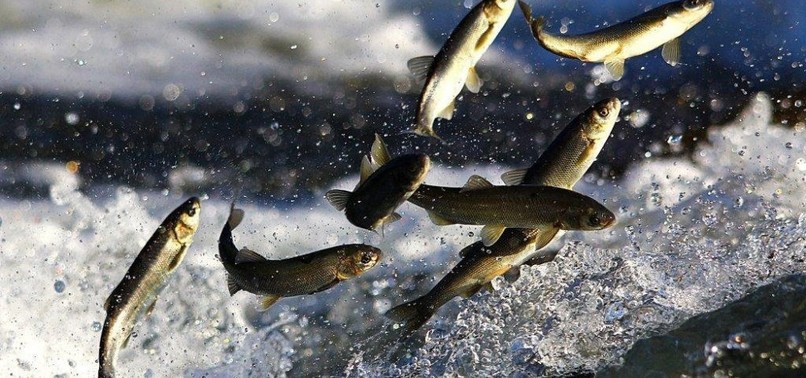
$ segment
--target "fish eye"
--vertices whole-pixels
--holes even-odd
[[[689,9],[695,9],[701,6],[704,2],[703,0],[686,0],[683,5],[684,5],[684,8]]]
[[[590,216],[589,221],[591,225],[600,225],[601,221],[601,218],[596,214],[594,214]]]
[[[598,111],[599,116],[605,118],[603,117],[607,117],[609,113],[609,110],[606,108],[600,108]]]
[[[365,265],[368,264],[372,261],[372,257],[370,253],[368,252],[363,252],[361,258],[361,263]]]
[[[197,211],[198,210],[194,207],[193,207],[186,213],[191,217],[196,215]]]

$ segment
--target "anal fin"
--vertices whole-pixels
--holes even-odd
[[[266,258],[256,252],[246,248],[242,248],[237,254],[235,258],[235,264],[245,263],[250,262],[262,262],[267,260]]]
[[[282,297],[277,295],[267,295],[262,297],[261,297],[259,301],[258,308],[259,311],[266,311],[275,303]]]
[[[452,221],[445,218],[441,215],[433,211],[427,210],[428,215],[431,221],[436,225],[442,226],[447,225],[452,225],[456,223]]]
[[[448,120],[452,119],[453,114],[455,109],[455,99],[454,99],[438,114],[438,118],[442,118]]]
[[[352,192],[336,189],[334,189],[327,192],[325,196],[331,205],[339,211],[343,211],[346,207],[346,206]]]

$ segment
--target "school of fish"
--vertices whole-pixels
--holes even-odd
[[[598,200],[572,190],[596,159],[619,118],[621,100],[607,97],[582,112],[563,129],[529,168],[517,169],[501,175],[504,186],[495,186],[482,176],[470,176],[463,187],[443,187],[424,184],[433,161],[423,153],[411,153],[392,158],[382,137],[377,133],[369,154],[360,160],[359,180],[352,192],[340,189],[329,190],[325,198],[355,226],[382,234],[385,227],[402,218],[395,210],[407,202],[424,209],[435,225],[481,225],[481,239],[460,250],[460,260],[428,293],[388,310],[392,329],[404,337],[412,335],[436,313],[440,307],[456,296],[469,297],[483,289],[492,290],[491,280],[523,265],[550,261],[557,252],[545,248],[567,230],[594,231],[614,226],[617,217]],[[228,276],[220,286],[231,295],[244,291],[259,296],[258,309],[265,310],[284,297],[316,294],[377,267],[385,253],[373,246],[361,244],[326,246],[321,250],[275,261],[249,249],[235,247],[233,232],[245,216],[234,204],[218,238],[219,259]],[[159,296],[190,247],[200,221],[201,201],[193,196],[170,213],[145,244],[103,306],[106,311],[98,357],[99,377],[115,377],[118,351],[126,346],[136,323],[153,312]],[[544,17],[533,18],[530,5],[520,0],[520,9],[538,44],[556,55],[588,62],[603,62],[615,81],[623,77],[625,60],[662,46],[662,58],[672,66],[680,62],[680,36],[705,18],[713,10],[714,0],[685,0],[668,3],[623,22],[589,33],[573,36],[546,33]],[[509,19],[517,0],[481,0],[456,26],[436,55],[411,59],[407,64],[413,75],[424,83],[416,108],[414,133],[439,139],[432,126],[437,118],[452,120],[455,102],[463,87],[476,94],[483,84],[475,67]]]

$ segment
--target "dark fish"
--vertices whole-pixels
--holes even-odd
[[[353,192],[342,190],[331,190],[326,193],[326,197],[333,206],[340,211],[344,210],[348,221],[359,227],[375,231],[385,225],[399,220],[401,216],[394,211],[414,193],[425,178],[430,168],[430,160],[428,156],[423,154],[410,154],[391,159],[381,138],[377,135],[372,147],[372,160],[366,157],[362,160],[361,171],[361,178]]]
[[[436,225],[462,224],[485,225],[481,232],[484,244],[489,246],[496,242],[506,227],[547,229],[553,227],[566,230],[598,230],[610,226],[615,219],[615,215],[594,199],[567,189],[545,186],[494,186],[481,176],[472,176],[463,188],[449,188],[426,185],[422,185],[408,201],[427,210],[430,218]]]
[[[679,63],[680,53],[679,37],[707,16],[713,8],[714,4],[713,0],[685,0],[668,3],[626,21],[589,33],[572,36],[557,35],[548,33],[543,30],[544,18],[533,19],[530,7],[521,0],[520,6],[527,21],[530,25],[534,36],[541,46],[558,55],[587,62],[602,62],[616,81],[623,76],[625,60],[648,52],[662,45],[662,56],[667,63],[673,66]]]
[[[264,311],[281,298],[316,293],[328,289],[341,282],[360,275],[378,264],[382,254],[378,248],[361,244],[350,244],[326,249],[296,257],[282,260],[269,260],[258,254],[245,248],[238,250],[232,239],[232,231],[243,219],[243,210],[233,208],[228,219],[222,230],[219,240],[219,252],[220,258],[228,274],[228,289],[231,296],[242,290],[262,296],[259,307]]]
[[[159,293],[166,284],[169,277],[182,261],[200,222],[200,202],[198,198],[193,197],[171,212],[151,237],[137,256],[124,277],[104,303],[107,314],[101,337],[99,360],[99,377],[114,377],[115,365],[118,351],[127,344],[134,326],[144,315],[150,314],[153,310]]]

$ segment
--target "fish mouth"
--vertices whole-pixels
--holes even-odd
[[[603,229],[608,228],[616,223],[616,219],[615,215],[611,214],[609,215],[603,219],[602,228]]]

